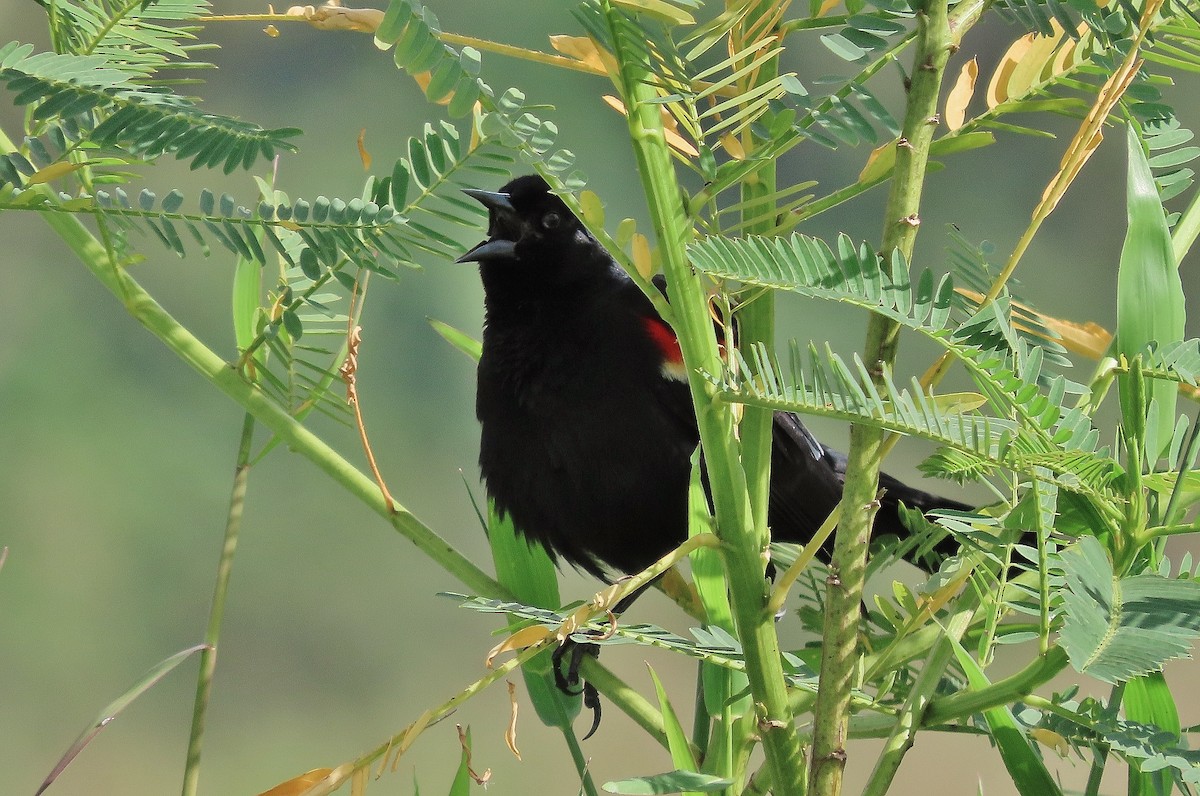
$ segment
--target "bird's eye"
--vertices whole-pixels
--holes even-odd
[[[546,229],[553,229],[559,226],[561,222],[561,218],[559,214],[555,212],[547,212],[542,219],[542,226]]]

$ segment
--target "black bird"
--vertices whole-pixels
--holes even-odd
[[[489,210],[488,238],[459,258],[459,262],[478,262],[485,293],[486,314],[479,367],[476,412],[482,426],[480,464],[489,496],[526,536],[568,562],[601,578],[643,569],[686,539],[690,459],[700,439],[676,337],[644,294],[538,175],[515,178],[498,192],[465,191]],[[769,522],[773,540],[803,543],[809,540],[841,498],[846,458],[819,443],[793,413],[774,414]],[[922,511],[934,508],[968,509],[965,504],[931,495],[883,475],[880,482],[885,491],[874,532],[906,535],[896,510],[899,502]],[[957,547],[945,538],[935,551],[945,555]]]

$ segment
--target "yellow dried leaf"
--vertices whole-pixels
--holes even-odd
[[[1052,69],[1052,74],[1059,75],[1074,67],[1079,61],[1077,44],[1076,40],[1069,38],[1058,50],[1053,60]],[[1081,37],[1087,33],[1088,29],[1086,23],[1081,22],[1076,33]]]
[[[66,161],[61,161],[51,164],[37,171],[26,180],[26,184],[43,184],[76,171],[83,167],[83,163],[74,163]]]
[[[482,774],[476,772],[472,765],[472,752],[468,735],[466,730],[460,725],[456,725],[460,743],[464,754],[466,767],[468,774],[478,785],[486,787],[491,777],[491,772],[490,768],[485,770]]]
[[[553,35],[549,37],[552,47],[559,53],[582,63],[601,73],[609,72],[608,66],[615,65],[611,55],[601,51],[590,37],[559,35]]]
[[[1050,339],[1043,330],[1049,330],[1058,336],[1055,340],[1070,352],[1098,361],[1107,354],[1113,338],[1112,333],[1094,321],[1080,323],[1049,315],[1018,301],[1010,300],[1014,313],[1013,323],[1017,330]],[[984,294],[963,288],[956,288],[956,292],[979,304]]]
[[[281,783],[262,793],[258,796],[297,796],[303,793],[314,785],[327,777],[334,770],[330,768],[317,768],[299,776]]]
[[[964,64],[954,85],[947,97],[944,118],[950,131],[958,130],[965,123],[966,115],[966,109],[972,98],[978,74],[978,62],[973,58],[968,62]]]
[[[645,13],[670,23],[687,25],[694,24],[694,18],[688,13],[664,0],[613,0],[615,5],[623,6],[637,12]]]
[[[741,161],[746,159],[746,152],[739,139],[731,133],[726,133],[720,137],[721,146],[733,159]]]
[[[511,681],[506,681],[507,685],[510,702],[510,720],[504,736],[505,742],[511,753],[521,762],[522,758],[516,744],[516,734],[518,711],[519,707],[516,695],[516,689],[515,684]]]
[[[580,195],[579,199],[584,220],[592,227],[602,228],[604,224],[604,210],[603,205],[598,195],[592,191],[588,190],[584,190]]]
[[[632,258],[639,273],[644,279],[650,279],[654,270],[649,242],[645,235],[638,233],[634,233],[631,240],[632,248]]]
[[[835,9],[841,4],[841,0],[822,0],[822,3],[815,17],[823,17]]]
[[[365,171],[369,171],[371,166],[372,160],[371,156],[365,146],[365,139],[366,129],[361,127],[357,140],[357,149]]]
[[[1081,323],[1059,319],[1038,313],[1039,319],[1042,325],[1058,334],[1060,343],[1070,351],[1097,361],[1107,354],[1112,342],[1113,334],[1096,322],[1092,321]]]
[[[664,127],[664,136],[668,145],[680,152],[691,157],[696,157],[700,154],[691,143],[679,133],[677,121],[665,107],[660,106],[660,113]],[[611,95],[605,95],[603,99],[605,103],[621,114],[627,116],[626,108],[620,99]]]
[[[1051,26],[1054,32],[1051,36],[1035,36],[1010,75],[1007,87],[1009,97],[1022,96],[1029,92],[1030,87],[1042,80],[1047,66],[1052,60],[1060,43],[1065,37],[1057,20],[1051,20]]]
[[[420,734],[427,728],[435,716],[432,710],[426,709],[414,722],[410,724],[396,744],[392,765],[393,772],[400,758],[411,746]]]
[[[347,8],[339,5],[330,4],[316,7],[310,5],[290,7],[284,14],[302,18],[315,28],[322,30],[333,30],[375,33],[385,13],[381,10],[370,8]]]
[[[527,648],[543,641],[551,635],[551,631],[542,625],[533,625],[524,628],[513,634],[490,650],[485,660],[485,665],[491,669],[494,660],[497,656],[506,652]]]
[[[986,96],[988,108],[994,108],[1010,97],[1007,89],[1010,78],[1024,54],[1032,46],[1034,34],[1027,34],[1016,40],[1002,58],[989,84]]]
[[[1030,737],[1042,744],[1051,748],[1061,757],[1065,759],[1070,752],[1070,745],[1061,734],[1045,728],[1035,728],[1029,731]]]
[[[872,150],[864,167],[860,173],[858,180],[861,183],[869,183],[881,178],[894,169],[897,141],[893,140]]]
[[[1065,153],[1060,164],[1060,171],[1056,178],[1049,183],[1043,193],[1041,200],[1047,207],[1044,212],[1047,216],[1054,210],[1064,194],[1067,186],[1071,184],[1103,140],[1103,131],[1098,128],[1087,143],[1080,148],[1078,155],[1074,146],[1068,148]],[[1122,86],[1115,96],[1119,97],[1124,90]]]

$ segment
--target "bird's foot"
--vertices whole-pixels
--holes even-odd
[[[593,717],[592,725],[582,740],[587,740],[597,731],[601,720],[601,704],[598,692],[594,686],[582,678],[579,671],[582,662],[585,657],[599,658],[600,646],[594,643],[573,641],[569,638],[554,650],[552,657],[552,669],[556,686],[561,692],[570,696],[576,696],[582,694],[584,706],[592,711]]]

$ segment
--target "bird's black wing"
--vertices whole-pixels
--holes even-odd
[[[773,540],[804,544],[810,540],[841,499],[846,473],[846,456],[822,444],[793,413],[775,412],[773,425],[769,521]],[[900,519],[898,508],[900,503],[923,513],[938,508],[970,510],[972,506],[911,487],[887,473],[880,473],[879,484],[883,493],[872,533],[905,537],[909,532]],[[699,439],[690,394],[684,382],[665,379],[660,388],[660,399],[689,439]],[[932,549],[940,556],[952,555],[958,548],[953,539],[946,537]],[[667,291],[666,280],[659,274],[652,281],[665,297]],[[642,311],[659,317],[644,295],[637,296],[645,303]],[[832,540],[821,548],[825,558],[831,552]],[[631,282],[628,289],[641,293]]]
[[[810,539],[840,499],[845,479],[847,460],[845,455],[820,443],[794,414],[777,412],[774,418],[770,517],[773,539],[803,543]],[[924,513],[936,509],[970,510],[972,506],[909,486],[893,476],[881,472],[878,480],[882,495],[872,534],[905,537],[910,533],[900,519],[898,508],[900,503]],[[931,548],[939,556],[952,555],[958,548],[953,538],[945,537]],[[821,548],[827,556],[831,550],[831,541]]]
[[[776,411],[773,425],[771,482],[768,520],[774,540],[806,544],[840,501],[844,477],[844,465],[840,472],[826,450],[794,414]],[[829,550],[828,542],[824,549]]]

